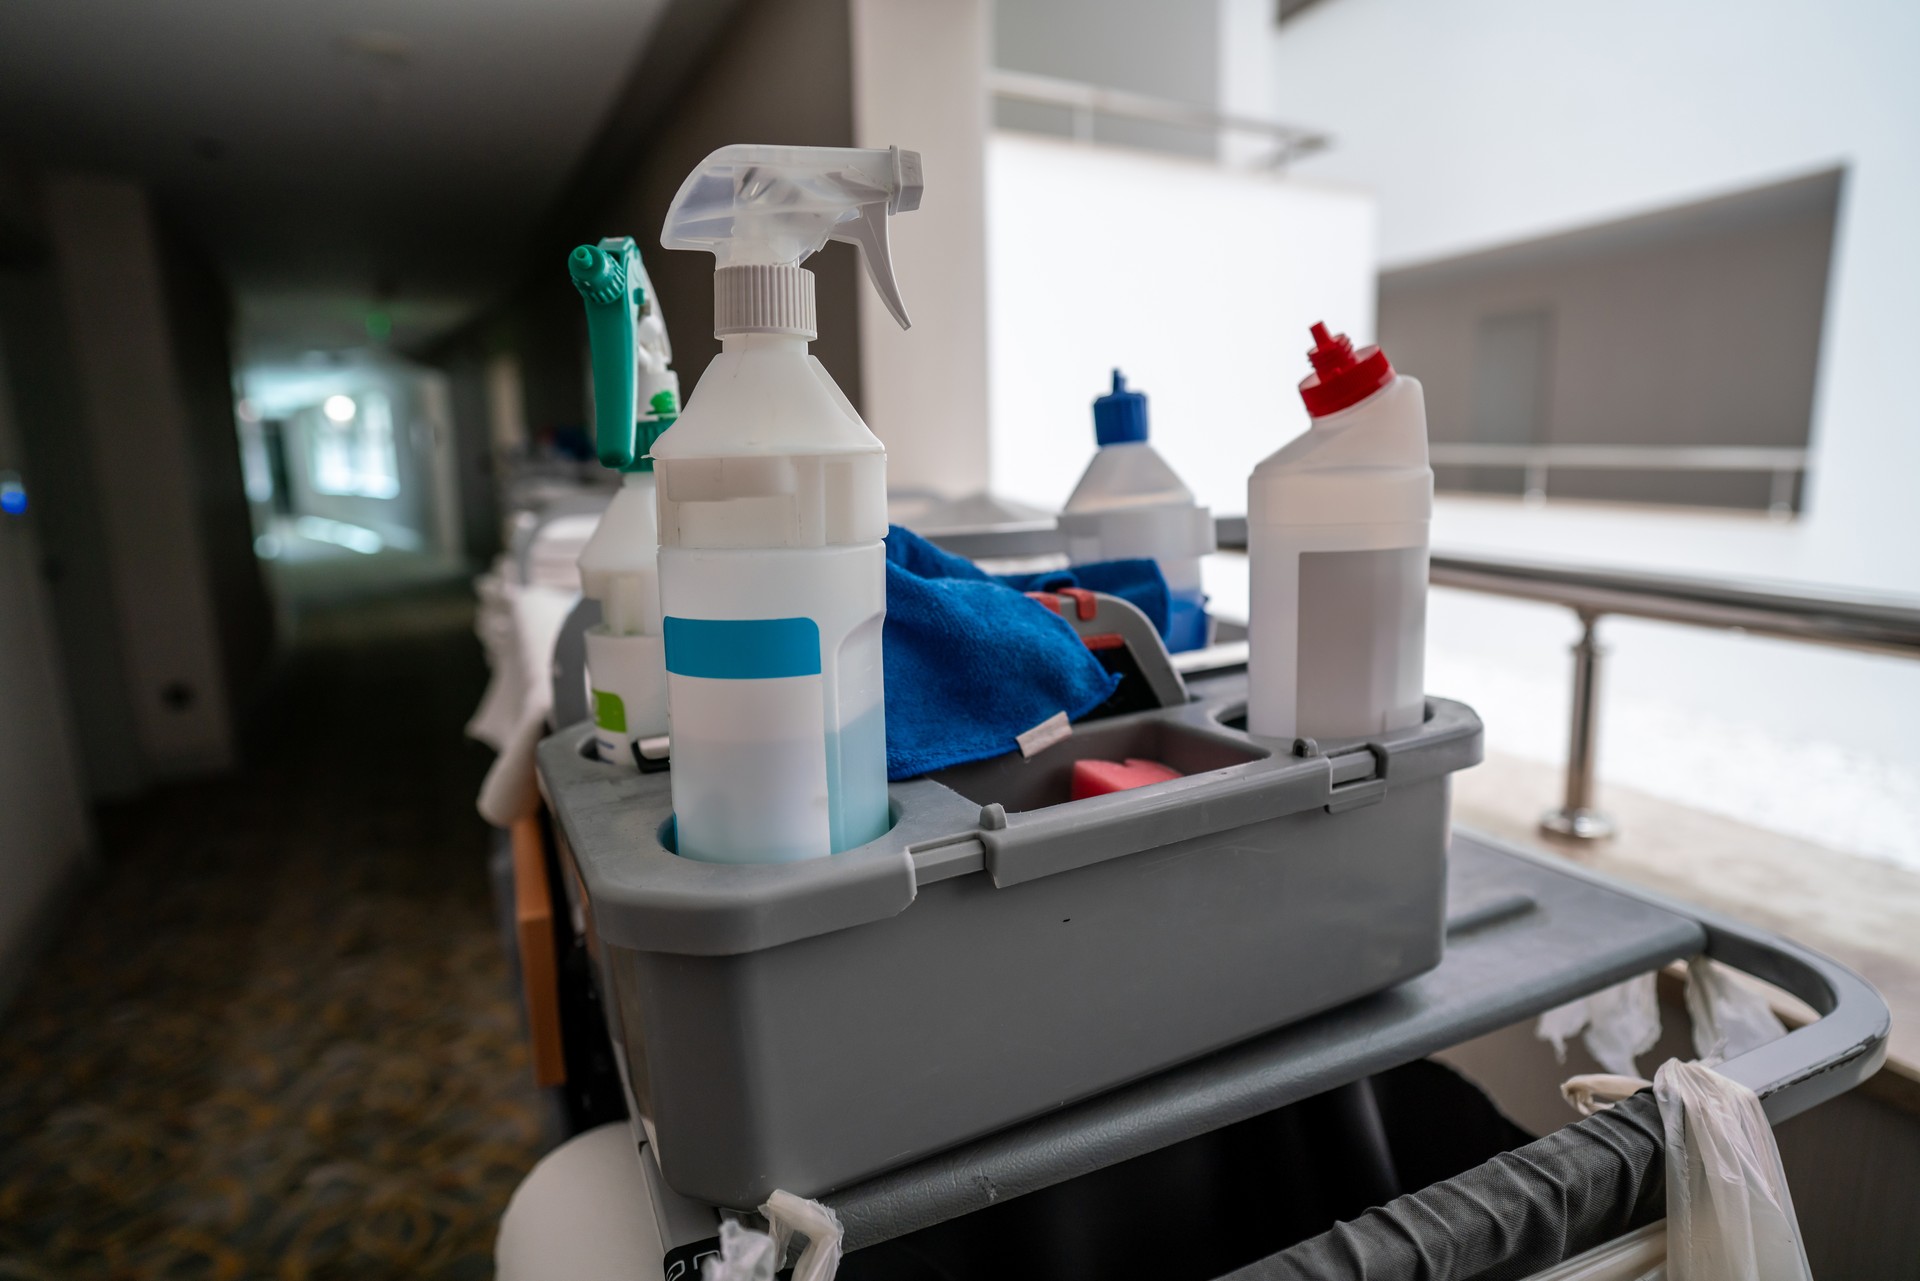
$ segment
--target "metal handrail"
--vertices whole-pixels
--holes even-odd
[[[1681,446],[1582,444],[1506,444],[1482,442],[1432,442],[1429,447],[1430,462],[1440,466],[1476,466],[1519,469],[1524,472],[1523,490],[1529,498],[1545,496],[1548,472],[1553,468],[1649,471],[1769,472],[1773,479],[1768,509],[1777,515],[1791,512],[1796,480],[1808,470],[1811,456],[1806,449],[1732,446]]]
[[[1597,704],[1603,647],[1598,638],[1598,620],[1612,614],[1920,659],[1920,599],[1756,581],[1715,580],[1681,575],[1555,565],[1521,559],[1438,551],[1431,556],[1430,585],[1560,605],[1573,611],[1581,624],[1581,635],[1572,648],[1575,662],[1567,773],[1563,804],[1543,817],[1542,826],[1557,834],[1588,840],[1613,834],[1615,825],[1596,804]],[[1245,517],[1220,517],[1215,524],[1221,549],[1247,548]]]
[[[992,70],[988,77],[988,90],[993,97],[1059,107],[1072,112],[1073,136],[1079,141],[1092,142],[1094,117],[1105,116],[1190,129],[1215,134],[1225,131],[1257,135],[1274,141],[1277,150],[1267,163],[1276,170],[1304,156],[1328,148],[1332,141],[1326,134],[1275,121],[1218,112],[1205,107],[1053,77],[1006,70]]]
[[[1574,674],[1567,771],[1562,804],[1540,820],[1547,831],[1581,840],[1611,836],[1616,827],[1596,802],[1598,681],[1604,649],[1598,639],[1598,620],[1607,615],[1636,617],[1920,659],[1920,601],[1772,584],[1706,580],[1677,575],[1598,569],[1578,569],[1498,557],[1436,553],[1431,558],[1431,585],[1557,604],[1573,610],[1581,624],[1581,635],[1573,646]]]
[[[1437,552],[1432,555],[1430,581],[1434,585],[1559,604],[1585,616],[1622,615],[1920,658],[1920,602],[1869,594],[1756,582],[1721,581],[1649,572],[1578,568],[1491,556]]]

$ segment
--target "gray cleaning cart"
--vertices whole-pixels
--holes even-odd
[[[893,786],[894,830],[864,849],[788,868],[716,868],[672,856],[667,776],[611,769],[592,760],[586,724],[557,732],[539,751],[568,906],[587,947],[636,1124],[637,1158],[668,1281],[697,1277],[721,1217],[756,1205],[773,1186],[822,1198],[846,1225],[847,1281],[1016,1281],[1023,1277],[1359,1277],[1358,1259],[1338,1257],[1249,1189],[1302,1133],[1377,1156],[1384,1142],[1375,1091],[1433,1054],[1668,963],[1703,954],[1791,992],[1821,1017],[1721,1068],[1760,1094],[1775,1124],[1857,1085],[1883,1061],[1890,1017],[1877,992],[1849,970],[1780,937],[1447,825],[1448,775],[1479,760],[1480,728],[1470,708],[1433,699],[1421,728],[1372,742],[1278,744],[1243,733],[1244,646],[1186,657],[1186,689],[1161,654],[1141,656],[1160,707],[1093,722],[1031,762],[1008,757]],[[1557,1181],[1518,1206],[1486,1193],[1512,1173],[1492,1166],[1416,1189],[1381,1159],[1359,1179],[1357,1209],[1387,1201],[1408,1213],[1364,1240],[1375,1276],[1523,1276],[1613,1238],[1663,1209],[1658,1122],[1643,1096],[1526,1146],[1527,1167]],[[1128,793],[1062,805],[1071,760],[1130,755],[1165,760],[1189,777]],[[1031,558],[1053,550],[1047,530],[991,528],[936,536],[962,555]],[[555,707],[584,707],[575,626],[557,655]],[[1150,1243],[1137,1226],[1155,1213],[1185,1215],[1177,1246]],[[1424,1241],[1409,1223],[1447,1219],[1458,1240]]]
[[[1020,807],[1055,794],[1042,769],[1018,772],[1029,796],[987,767],[950,780],[896,786],[897,838],[883,850],[817,862],[812,887],[792,868],[704,869],[665,852],[665,777],[610,770],[585,758],[586,725],[556,733],[540,750],[570,909],[585,929],[632,1100],[645,1122],[638,1151],[666,1255],[663,1276],[697,1276],[691,1261],[713,1247],[720,1205],[747,1208],[764,1192],[750,1160],[784,1162],[772,1181],[823,1197],[847,1226],[848,1278],[1059,1275],[1067,1257],[1102,1276],[1097,1230],[1044,1261],[997,1257],[993,1272],[925,1270],[1020,1205],[1045,1206],[1130,1166],[1189,1149],[1204,1166],[1207,1139],[1307,1099],[1336,1097],[1389,1070],[1671,962],[1702,953],[1794,993],[1822,1017],[1721,1068],[1759,1093],[1775,1123],[1853,1087],[1883,1060],[1889,1014],[1876,992],[1846,968],[1771,934],[1468,833],[1445,834],[1445,774],[1477,756],[1478,730],[1470,711],[1436,699],[1425,727],[1407,741],[1256,752],[1231,723],[1245,677],[1230,671],[1195,682],[1185,707],[1097,724],[1076,735],[1089,755],[1112,754],[1152,734],[1151,750],[1243,781],[1214,800],[1117,818],[1144,798],[1124,793],[1087,838],[1045,827],[1066,806]],[[1602,1172],[1559,1220],[1537,1217],[1473,1239],[1502,1258],[1456,1254],[1511,1276],[1598,1244],[1630,1226],[1659,1188],[1658,1156],[1599,1135],[1600,1117],[1539,1141],[1544,1168],[1608,1147],[1623,1168]],[[1309,874],[1329,908],[1285,899],[1286,882],[1259,883],[1258,850],[1338,848]],[[1074,1026],[1066,1052],[1022,1056],[1079,983],[1098,1017]],[[1283,939],[1371,939],[1372,923],[1353,906],[1364,893],[1381,893],[1379,940],[1320,965]],[[1279,1239],[1264,1248],[1177,1275],[1294,1276]],[[1249,861],[1221,885],[1254,885],[1246,919],[1220,886],[1186,902],[1192,865],[1207,859]],[[819,988],[822,975],[841,982],[860,930],[908,937],[923,919],[933,940],[861,940],[868,978],[854,990]],[[1398,858],[1369,865],[1368,843],[1327,834],[1384,822]],[[771,872],[767,912],[743,910],[738,875]],[[1134,1026],[1113,1029],[1136,982],[1147,994]],[[900,1078],[911,1045],[938,1047],[920,1075]],[[957,914],[984,904],[998,948]],[[1080,965],[1073,927],[1092,924],[1091,965]],[[1270,823],[1275,844],[1220,838]],[[643,886],[642,867],[695,873]],[[1054,908],[1078,879],[1071,896],[1097,920]],[[1031,914],[993,902],[1045,895]],[[716,1066],[711,1087],[685,1076],[701,1062]],[[969,1020],[956,1005],[968,1000],[996,1017]],[[1156,827],[1185,811],[1186,837]],[[1052,1103],[1023,1088],[1039,1072]],[[931,1125],[903,1114],[902,1103],[927,1108]],[[700,1001],[728,1016],[701,1024]],[[973,1026],[975,1045],[941,1023]],[[1153,911],[1126,915],[1137,896]]]

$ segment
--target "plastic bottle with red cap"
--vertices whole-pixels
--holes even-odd
[[[1248,730],[1264,737],[1327,740],[1366,738],[1419,724],[1424,714],[1423,657],[1433,479],[1428,459],[1423,393],[1418,381],[1396,373],[1379,346],[1355,348],[1349,339],[1315,323],[1311,373],[1299,386],[1311,419],[1309,429],[1255,467],[1248,484],[1248,527],[1251,585]]]

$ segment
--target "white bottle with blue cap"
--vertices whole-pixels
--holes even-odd
[[[1098,449],[1068,501],[1059,521],[1071,563],[1143,557],[1157,561],[1170,591],[1168,649],[1174,653],[1206,646],[1210,631],[1201,579],[1201,559],[1216,549],[1212,517],[1148,441],[1147,397],[1127,387],[1120,369],[1113,370],[1111,392],[1094,400],[1093,412]]]
[[[722,344],[673,427],[652,448],[659,488],[660,595],[663,612],[677,853],[716,863],[776,863],[826,856],[877,839],[889,828],[882,663],[887,515],[885,450],[807,346],[816,335],[814,276],[799,264],[834,238],[857,245],[875,287],[903,327],[908,323],[888,254],[887,218],[917,207],[921,188],[918,155],[892,150],[731,145],[710,155],[686,180],[669,208],[662,244],[715,253],[715,332]]]

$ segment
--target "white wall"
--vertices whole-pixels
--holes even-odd
[[[1220,95],[1221,16],[1213,0],[999,0],[994,6],[993,54],[995,67],[1137,93],[1181,103],[1210,107]],[[1215,139],[1190,129],[1105,117],[1094,121],[1095,137],[1100,141],[1155,148],[1199,156],[1214,155]],[[1071,119],[1064,110],[1042,105],[1006,102],[998,104],[995,121],[1009,127],[1071,133]]]
[[[895,271],[913,326],[903,331],[865,279],[858,285],[862,414],[889,450],[889,485],[896,490],[928,490],[958,498],[987,486],[987,318],[984,177],[989,103],[984,95],[990,0],[853,0],[851,7],[854,139],[862,147],[898,146],[921,153],[927,187],[919,209],[895,217],[890,234]]]
[[[1846,168],[1816,403],[1810,513],[1781,572],[1868,586],[1920,591],[1919,415],[1908,358],[1920,333],[1911,305],[1920,282],[1920,8],[1909,0],[1845,0],[1818,6],[1775,0],[1627,0],[1571,5],[1519,0],[1328,0],[1282,26],[1272,43],[1275,113],[1328,129],[1337,145],[1295,172],[1364,184],[1380,197],[1381,262],[1397,267],[1701,199],[1837,166]]]
[[[1051,508],[1063,503],[1095,447],[1090,407],[1117,364],[1149,399],[1153,442],[1201,500],[1223,513],[1244,512],[1246,476],[1256,462],[1307,426],[1295,386],[1307,372],[1308,326],[1319,318],[1361,337],[1374,330],[1373,203],[1355,191],[1224,169],[1207,162],[1000,131],[991,140],[988,169],[992,488],[996,494]]]
[[[465,535],[458,449],[450,378],[437,371],[423,374],[419,381],[419,416],[409,434],[414,448],[424,457],[431,486],[431,548],[441,556],[454,561],[465,556]]]
[[[68,175],[47,183],[46,213],[82,394],[95,494],[103,517],[131,705],[125,709],[125,732],[135,735],[154,774],[163,777],[223,768],[232,760],[231,722],[208,568],[195,509],[195,487],[185,406],[170,341],[160,260],[145,192],[121,180]]]
[[[30,506],[26,515],[0,515],[0,1009],[23,978],[48,928],[48,915],[85,867],[89,838],[58,653],[41,578],[42,557],[33,531],[32,472],[24,467],[17,445],[5,367],[0,365],[0,469],[25,471]]]
[[[1271,118],[1271,79],[1270,34],[1274,18],[1274,0],[1217,0],[1216,15],[1217,66],[1218,70],[1214,104],[1217,112],[1229,117],[1259,120]],[[1258,164],[1273,154],[1271,139],[1226,130],[1219,140],[1219,158],[1230,164]]]

